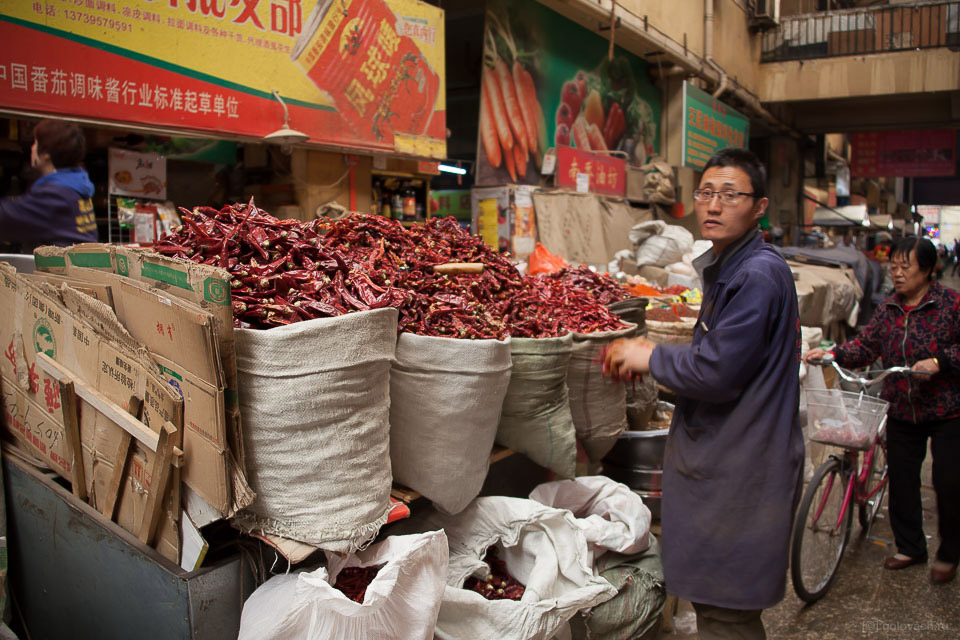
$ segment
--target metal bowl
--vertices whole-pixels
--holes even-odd
[[[620,467],[648,469],[662,469],[666,440],[669,429],[661,429],[652,431],[626,431],[622,433],[604,460]]]
[[[644,504],[650,509],[653,522],[654,521],[659,521],[661,514],[662,493],[659,491],[653,492],[635,491],[642,499]]]
[[[646,469],[635,467],[626,467],[617,465],[605,460],[603,464],[603,474],[618,482],[622,483],[631,489],[645,491],[660,491],[662,487],[662,470],[656,469]]]

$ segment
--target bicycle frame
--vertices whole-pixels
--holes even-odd
[[[858,505],[864,505],[886,485],[887,478],[883,478],[870,492],[865,490],[872,464],[876,444],[881,441],[885,431],[886,415],[880,425],[872,445],[864,454],[863,461],[856,473],[851,473],[845,488],[845,493],[840,512],[833,526],[834,531],[839,531],[852,502]],[[844,449],[841,465],[851,469],[857,469],[860,451],[852,449]],[[817,508],[814,520],[818,521],[832,491],[834,479],[832,476],[828,481],[827,488]]]

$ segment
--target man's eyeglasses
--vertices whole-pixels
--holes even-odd
[[[700,202],[711,202],[715,196],[719,196],[721,204],[732,206],[739,204],[741,197],[755,197],[754,193],[735,191],[731,190],[715,191],[708,189],[697,189],[693,191],[694,199]]]

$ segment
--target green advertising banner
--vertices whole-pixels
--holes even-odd
[[[749,137],[749,118],[689,83],[685,81],[683,95],[684,125],[683,130],[683,165],[688,168],[701,169],[715,152],[728,147],[746,147]]]
[[[476,181],[477,185],[537,184],[544,152],[550,148],[568,146],[582,151],[620,157],[635,165],[644,164],[660,147],[661,92],[647,79],[647,62],[615,46],[612,60],[608,58],[609,41],[546,7],[530,0],[489,0],[487,8],[483,56],[481,108]]]

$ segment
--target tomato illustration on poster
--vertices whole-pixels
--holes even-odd
[[[647,79],[647,62],[615,46],[613,60],[608,59],[609,41],[537,3],[520,0],[490,0],[486,14],[476,181],[477,185],[536,184],[546,149],[568,146],[590,152],[621,157],[632,164],[644,164],[660,147],[661,92]]]

